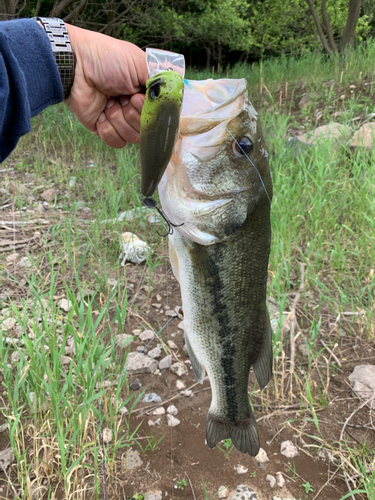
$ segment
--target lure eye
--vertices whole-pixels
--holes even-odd
[[[160,83],[155,83],[150,87],[149,94],[151,99],[157,99],[160,95],[161,87]]]
[[[249,154],[253,145],[251,141],[248,137],[242,137],[232,142],[232,148],[235,155],[235,156],[240,157],[244,155],[245,154]]]

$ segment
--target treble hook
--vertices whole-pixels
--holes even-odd
[[[143,204],[148,208],[155,208],[168,225],[168,232],[165,234],[161,234],[156,230],[159,236],[164,237],[168,235],[172,235],[173,233],[173,227],[179,227],[183,225],[184,225],[184,223],[177,225],[172,223],[168,218],[162,209],[157,206],[157,201],[152,198],[144,198],[143,200]]]

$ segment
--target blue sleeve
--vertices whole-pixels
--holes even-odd
[[[54,57],[49,39],[43,29],[35,20],[27,19],[0,22],[0,163],[8,156],[15,147],[20,137],[31,130],[30,120],[48,106],[62,101],[64,96],[63,89],[57,65]]]

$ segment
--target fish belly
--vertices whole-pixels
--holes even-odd
[[[193,242],[175,231],[170,237],[170,251],[173,270],[180,283],[184,316],[185,339],[190,358],[198,380],[202,383],[206,370],[210,380],[212,389],[212,401],[207,417],[207,443],[212,448],[224,438],[231,438],[234,445],[242,452],[255,456],[259,450],[259,441],[255,418],[250,407],[248,393],[248,378],[252,365],[261,389],[267,384],[272,374],[272,340],[270,323],[266,303],[267,270],[270,245],[270,235],[269,204],[267,200],[255,209],[233,236],[224,242],[206,246]]]

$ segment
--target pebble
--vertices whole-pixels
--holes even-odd
[[[273,500],[296,500],[295,498],[285,497],[273,496]]]
[[[126,472],[130,472],[141,467],[143,465],[143,461],[140,457],[138,452],[133,450],[129,450],[123,459],[123,468],[124,468]]]
[[[142,331],[143,330],[138,329],[134,329],[133,331],[132,329],[132,334],[136,336],[139,336]]]
[[[134,380],[133,380],[129,387],[131,390],[135,391],[139,390],[142,384],[141,383],[139,379],[138,378]]]
[[[241,484],[236,489],[235,493],[231,498],[231,500],[257,500],[257,498],[256,493],[252,489],[245,485]]]
[[[47,202],[51,202],[55,200],[56,195],[56,191],[53,188],[49,188],[51,189],[48,189],[41,194],[41,197]]]
[[[142,341],[149,341],[153,339],[155,335],[155,332],[152,330],[146,330],[141,333],[140,332],[139,339]]]
[[[169,340],[168,342],[167,340],[167,345],[172,349],[178,349],[178,347],[174,341],[173,340]]]
[[[73,307],[72,302],[64,298],[65,299],[61,299],[61,302],[60,300],[59,305],[60,309],[66,312],[69,312]]]
[[[331,451],[327,450],[329,449],[321,448],[323,449],[319,450],[318,456],[324,460],[333,464],[336,462],[334,457]]]
[[[188,397],[192,396],[193,391],[188,389],[183,391],[182,390],[181,395],[182,395],[186,397]]]
[[[167,369],[171,367],[172,363],[172,355],[169,355],[165,357],[159,362],[159,368],[160,370],[165,369]]]
[[[103,443],[105,444],[109,444],[112,440],[112,430],[108,428],[104,428],[103,431]]]
[[[148,422],[148,426],[151,427],[155,426],[155,422],[151,419],[149,419]]]
[[[18,253],[15,253],[8,255],[6,258],[7,263],[14,263],[12,262],[16,261],[19,256],[19,254]]]
[[[167,414],[167,422],[168,426],[173,427],[178,426],[180,424],[180,420],[174,417],[173,415]]]
[[[142,346],[137,346],[136,350],[138,353],[145,352],[145,354],[147,354],[147,350]]]
[[[126,415],[128,412],[128,408],[127,410],[126,406],[123,406],[119,409],[119,413],[123,415]]]
[[[143,403],[162,403],[162,399],[155,393],[147,393],[149,394],[145,394],[142,400]]]
[[[128,354],[125,365],[128,375],[134,375],[142,373],[152,373],[156,370],[157,366],[157,361],[150,358],[144,354],[140,354],[137,352],[133,352]]]
[[[276,484],[281,488],[283,488],[285,484],[285,480],[281,472],[276,472],[275,477],[276,475]]]
[[[280,453],[288,458],[294,458],[294,457],[299,455],[298,449],[296,447],[293,443],[292,441],[288,440],[281,442]]]
[[[170,370],[178,376],[181,377],[184,375],[185,375],[188,373],[188,369],[184,363],[180,362],[177,362],[172,365],[171,364]]]
[[[11,360],[16,363],[18,363],[20,360],[20,354],[16,351],[14,352],[13,352],[11,356]]]
[[[8,318],[4,320],[1,325],[2,329],[8,330],[13,328],[15,326],[16,322],[17,321],[13,318]]]
[[[375,394],[375,365],[358,365],[354,367],[353,372],[349,375],[349,379],[353,388],[353,392],[357,395],[366,400],[370,398]],[[375,409],[375,397],[369,404],[371,408]]]
[[[178,410],[174,405],[170,405],[167,409],[167,413],[174,416],[178,414]]]
[[[117,334],[115,338],[116,345],[122,348],[123,348],[129,345],[131,342],[133,338],[133,336],[128,334]]]
[[[26,268],[30,268],[32,267],[32,263],[29,258],[30,257],[24,256],[26,257],[22,257],[19,262],[19,266],[22,267]]]
[[[35,209],[36,210],[34,210],[37,214],[42,215],[44,214],[46,210],[43,204],[41,203],[39,203]]]
[[[148,356],[153,359],[157,359],[157,358],[161,357],[162,351],[160,346],[158,346],[152,349],[148,352]]]
[[[15,457],[13,450],[11,447],[5,449],[0,452],[0,465],[1,469],[6,471],[10,464],[14,461]]]
[[[186,387],[185,383],[180,380],[177,380],[176,383],[176,387],[178,390],[182,390],[186,388]]]
[[[152,306],[155,308],[160,309],[162,306],[162,304],[160,303],[152,303]]]
[[[256,462],[260,464],[262,464],[268,462],[269,462],[269,458],[268,458],[267,454],[264,449],[260,448],[258,455],[255,458]]]
[[[177,324],[178,329],[184,330],[184,324],[182,320],[178,325]]]
[[[266,477],[266,479],[269,483],[271,488],[275,488],[274,487],[276,483],[276,478],[272,475],[268,474]]]
[[[174,317],[172,316],[176,315],[176,312],[173,310],[166,310],[165,313],[165,315],[169,317]]]
[[[248,472],[248,468],[245,467],[239,464],[238,464],[234,466],[234,469],[235,473],[239,475],[244,474]]]
[[[224,486],[220,486],[218,490],[218,498],[222,499],[227,497],[229,492],[228,490],[229,489]]]
[[[164,407],[158,407],[160,408],[156,408],[151,414],[156,416],[165,414],[165,410]]]
[[[158,491],[154,492],[150,492],[145,495],[144,500],[162,500],[162,491]]]

